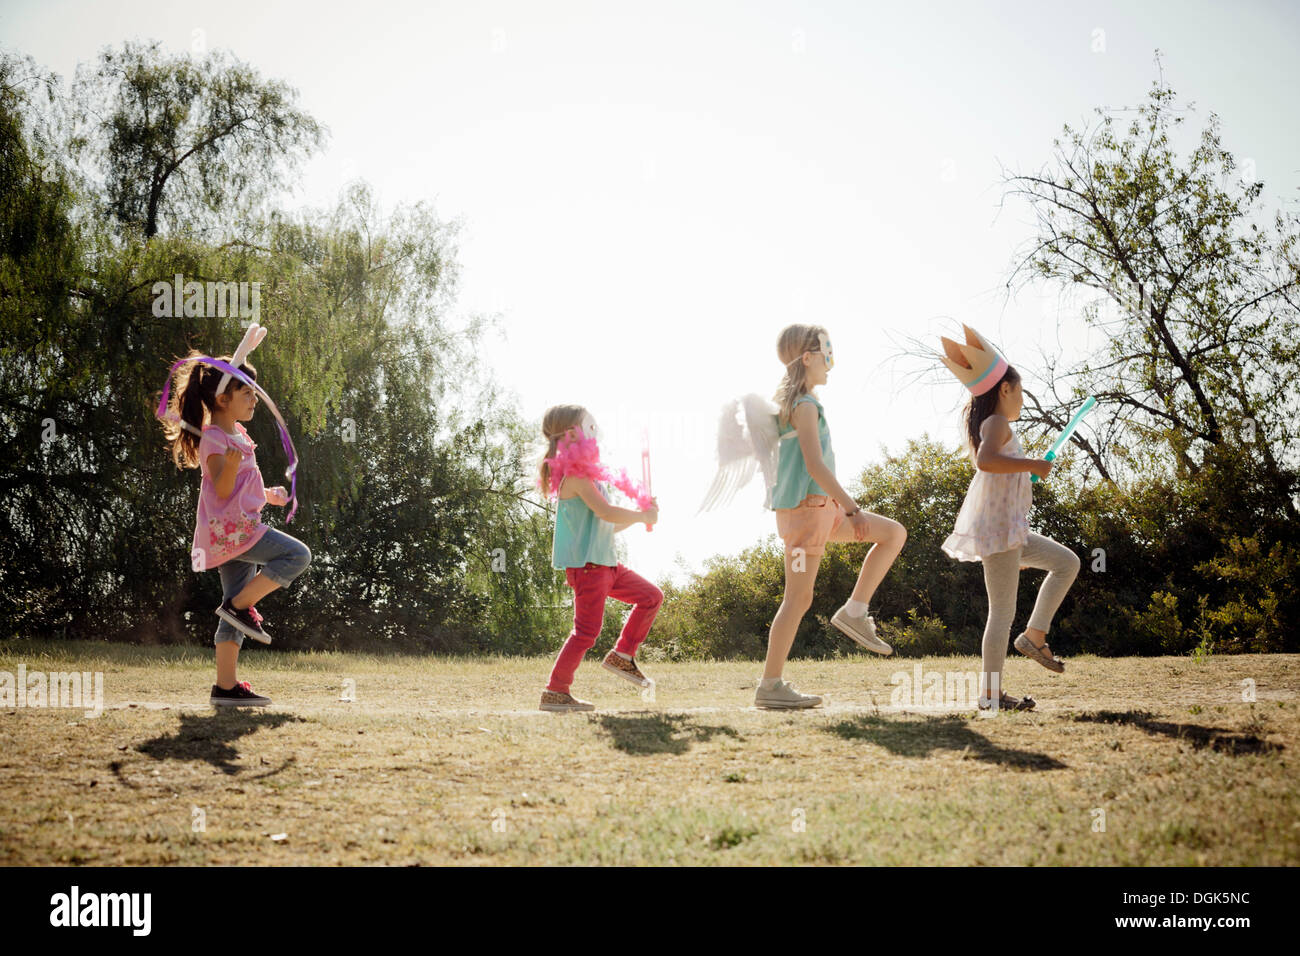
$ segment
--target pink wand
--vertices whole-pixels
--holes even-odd
[[[648,429],[643,429],[643,447],[642,454],[643,484],[646,496],[651,496],[650,458],[648,444]],[[647,523],[646,528],[647,532],[651,532],[653,528],[651,524]]]
[[[628,476],[626,468],[620,468],[617,472],[600,462],[598,446],[594,437],[574,440],[562,441],[557,447],[555,457],[544,459],[550,467],[550,487],[544,490],[551,499],[556,496],[563,476],[569,475],[581,477],[596,481],[608,481],[643,511],[653,506],[649,490],[649,463],[648,440],[643,443],[643,483],[639,486]],[[651,524],[647,523],[647,530],[651,530]]]

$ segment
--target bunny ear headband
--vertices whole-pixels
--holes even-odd
[[[284,475],[291,480],[290,497],[286,523],[291,522],[297,508],[296,489],[296,476],[298,458],[287,427],[281,414],[271,398],[260,386],[237,367],[245,361],[248,355],[265,337],[267,329],[255,323],[251,323],[230,363],[208,356],[194,356],[176,361],[169,370],[156,414],[158,418],[178,423],[187,430],[201,437],[202,431],[182,419],[176,411],[168,409],[172,377],[177,369],[188,362],[199,362],[220,370],[223,374],[216,393],[221,394],[233,378],[253,389],[269,409],[276,421],[284,450],[289,462]]]
[[[252,321],[248,327],[234,355],[231,364],[236,368],[223,372],[216,391],[217,395],[223,394],[232,377],[232,371],[244,382],[251,384],[244,375],[238,372],[238,366],[244,364],[248,355],[259,345],[266,335],[267,329]],[[159,417],[177,424],[182,428],[201,438],[202,434],[201,430],[183,420],[175,410],[163,411],[170,389],[171,379],[170,373],[164,391],[164,401],[160,408]],[[216,366],[223,365],[217,360],[204,357],[178,361],[172,367],[172,372],[186,361],[201,361]]]
[[[245,362],[248,356],[261,342],[267,334],[267,328],[259,326],[256,322],[251,322],[233,357],[232,364],[237,368]],[[231,373],[227,372],[223,374],[216,390],[217,395],[222,394],[227,386],[231,378]]]

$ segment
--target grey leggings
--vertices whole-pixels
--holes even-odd
[[[1049,632],[1052,619],[1078,573],[1081,561],[1074,552],[1049,538],[1030,532],[1024,547],[984,556],[982,560],[989,603],[989,610],[982,646],[985,694],[1000,692],[1002,672],[1016,609],[1020,565],[1049,571],[1040,589],[1027,627]]]

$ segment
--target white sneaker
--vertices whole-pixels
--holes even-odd
[[[773,688],[765,689],[760,685],[756,692],[755,699],[755,706],[760,708],[775,709],[799,709],[819,706],[824,702],[820,696],[803,694],[794,689],[791,684],[779,679]]]
[[[831,623],[865,649],[889,657],[893,652],[891,646],[877,637],[873,618],[869,616],[854,617],[849,615],[845,606],[841,606],[832,617]]]

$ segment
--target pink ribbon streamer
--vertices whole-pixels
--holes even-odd
[[[648,430],[643,429],[642,468],[642,483],[647,496],[652,494],[651,486],[650,457],[648,442]],[[646,527],[647,532],[652,532],[653,526],[647,522]]]

